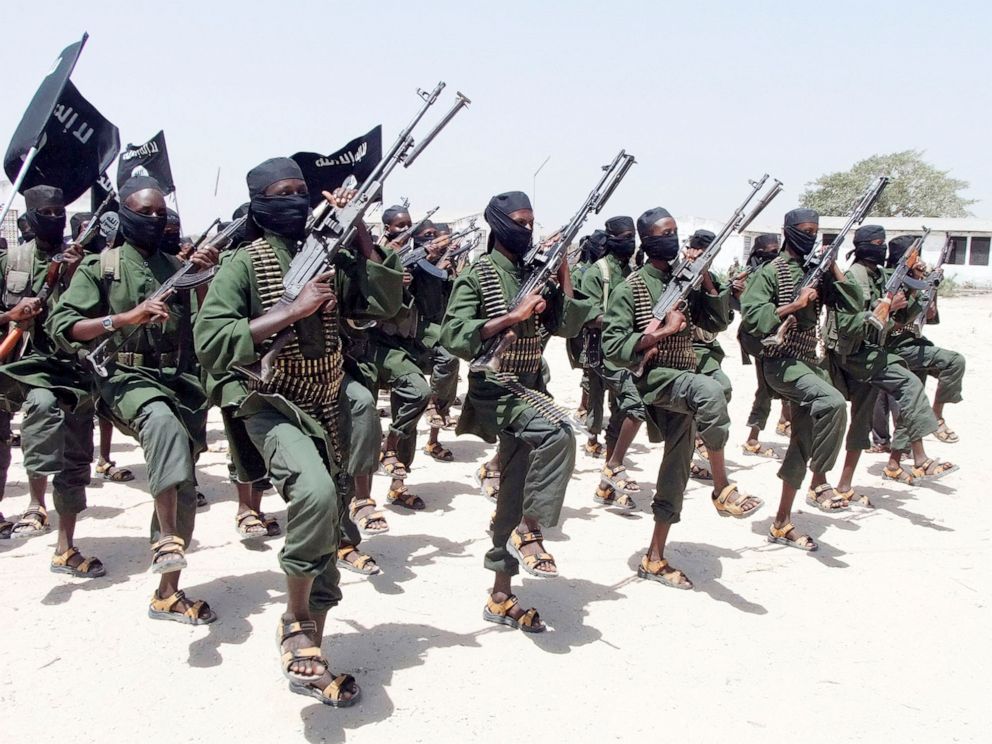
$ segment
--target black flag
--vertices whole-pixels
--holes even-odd
[[[37,146],[68,81],[88,36],[85,32],[81,40],[66,47],[59,56],[37,90],[22,118],[10,142],[4,158],[4,170],[13,183],[30,148]]]
[[[118,188],[129,178],[133,175],[147,175],[156,179],[162,187],[165,194],[173,193],[175,189],[169,161],[164,132],[160,131],[152,139],[141,145],[128,144],[121,153],[118,161],[117,184]]]
[[[364,135],[354,139],[337,151],[328,155],[309,152],[298,152],[290,157],[300,166],[310,194],[311,207],[322,201],[321,190],[331,191],[340,186],[348,176],[354,175],[360,184],[370,175],[382,157],[382,134],[380,124]]]

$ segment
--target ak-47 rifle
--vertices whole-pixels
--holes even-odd
[[[379,239],[379,246],[384,247],[390,243],[401,246],[396,252],[401,256],[405,253],[410,251],[410,247],[406,245],[410,239],[422,228],[439,209],[439,205],[429,210],[421,220],[400,232],[401,233],[391,240],[387,239],[385,234]]]
[[[591,212],[599,213],[635,161],[635,157],[621,150],[611,164],[602,167],[604,174],[566,226],[557,233],[550,246],[536,245],[524,256],[523,264],[528,273],[519,291],[509,305],[510,312],[520,305],[531,294],[542,291],[547,283],[554,277],[566,255],[567,250]],[[507,329],[491,339],[482,352],[470,365],[470,371],[489,371],[495,373],[500,372],[500,361],[503,354],[517,338],[512,329]]]
[[[922,336],[923,329],[927,323],[929,314],[937,299],[938,289],[943,277],[943,265],[949,257],[953,246],[953,239],[948,235],[942,248],[937,262],[925,278],[926,285],[921,296],[921,311],[910,327],[916,337]]]
[[[171,276],[162,283],[146,300],[165,300],[175,292],[191,289],[210,281],[216,273],[217,266],[197,271],[197,266],[191,262],[187,262]],[[108,376],[107,365],[125,345],[143,326],[135,326],[125,335],[112,334],[91,350],[81,352],[81,356],[93,369],[97,375],[104,378]],[[209,246],[221,250],[230,240],[231,236],[239,230],[246,221],[247,217],[240,217],[209,239]],[[198,246],[203,244],[206,233],[197,242]]]
[[[792,300],[795,300],[804,289],[812,287],[816,288],[831,269],[839,254],[840,248],[849,232],[854,226],[862,223],[890,180],[886,175],[876,178],[855,205],[846,222],[829,246],[818,252],[812,250],[804,262],[804,275],[795,288]],[[767,347],[777,347],[783,344],[787,333],[796,323],[795,315],[788,315],[780,325],[775,334],[762,340],[762,344]]]
[[[315,208],[309,221],[307,232],[302,245],[295,255],[283,279],[284,291],[275,306],[285,306],[294,302],[309,281],[331,268],[340,249],[349,245],[356,235],[359,223],[373,203],[379,199],[384,182],[397,166],[409,167],[456,113],[471,101],[459,92],[455,102],[444,118],[416,145],[411,133],[430,107],[436,102],[446,84],[442,81],[430,92],[416,91],[424,103],[411,123],[402,131],[396,141],[357,190],[355,195],[346,206],[337,208],[325,201]],[[271,379],[274,361],[295,332],[290,325],[275,336],[261,360],[250,367],[235,367],[244,375],[265,383]]]
[[[916,267],[919,262],[922,245],[931,231],[924,226],[922,235],[916,238],[900,259],[886,284],[883,294],[867,321],[879,331],[879,342],[884,343],[887,333],[886,328],[890,314],[892,301],[895,296],[904,286],[914,290],[922,290],[927,288],[927,282],[910,276],[910,271]]]
[[[689,294],[698,289],[725,241],[731,234],[742,230],[751,223],[782,189],[782,183],[776,179],[768,191],[753,208],[750,213],[744,213],[753,198],[760,192],[769,178],[765,173],[759,181],[750,180],[751,191],[741,205],[735,209],[731,216],[711,242],[698,257],[690,260],[686,259],[680,260],[673,270],[671,279],[652,309],[652,316],[662,322],[673,309],[686,309]],[[644,353],[634,375],[640,377],[649,363],[658,355],[657,347],[652,347]]]
[[[439,279],[447,279],[447,272],[428,260],[429,243],[413,248],[401,256],[401,263],[404,269],[409,269],[415,265],[424,272]],[[438,260],[439,264],[444,258],[450,258],[451,245],[473,233],[480,230],[475,224],[474,218],[470,226],[445,238],[449,241],[449,246],[445,253]]]
[[[48,266],[44,282],[37,296],[42,307],[46,306],[55,288],[61,280],[65,264],[65,256],[60,252],[52,257]],[[89,244],[98,233],[100,226],[100,216],[106,212],[112,202],[116,198],[116,194],[111,191],[90,218],[86,227],[72,243],[83,249]],[[0,362],[5,362],[20,344],[25,334],[33,326],[34,318],[16,323],[0,343]]]

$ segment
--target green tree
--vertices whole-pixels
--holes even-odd
[[[967,208],[977,201],[964,198],[960,193],[970,185],[965,181],[948,177],[948,171],[941,171],[923,160],[921,151],[908,150],[885,155],[876,155],[856,163],[848,171],[826,174],[808,184],[800,199],[802,206],[814,209],[824,215],[846,215],[872,180],[881,175],[887,175],[892,179],[873,208],[871,215],[882,217],[968,217],[970,213]]]

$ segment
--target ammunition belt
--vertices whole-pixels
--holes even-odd
[[[695,370],[697,363],[695,352],[692,346],[692,340],[695,327],[687,315],[686,320],[687,327],[683,331],[661,340],[657,345],[657,355],[649,362],[648,367],[663,367],[690,371]],[[644,331],[653,319],[653,302],[648,288],[639,274],[633,273],[626,279],[632,291],[634,303],[634,317],[636,329],[640,332]]]
[[[512,375],[536,374],[540,369],[545,337],[540,334],[544,324],[537,324],[537,335],[529,336],[518,336],[501,357],[501,370]],[[508,311],[505,297],[495,269],[487,255],[476,262],[482,295],[482,303],[486,316],[490,319],[505,315]],[[533,322],[529,321],[521,325],[525,329],[534,328]]]
[[[148,352],[144,353],[128,352],[118,352],[116,355],[116,362],[125,366],[159,368],[176,367],[178,360],[178,354],[169,352],[165,353]]]
[[[819,318],[822,306],[821,300],[817,299],[815,306],[816,321],[812,327],[800,330],[794,325],[787,330],[782,345],[763,347],[764,355],[769,358],[792,358],[811,364],[817,364],[819,360]],[[776,270],[778,307],[782,307],[789,304],[795,296],[795,281],[789,268],[787,258],[780,255],[771,262]]]
[[[559,405],[548,395],[527,387],[520,382],[515,375],[501,371],[495,375],[499,384],[511,393],[528,404],[551,423],[569,427],[576,431],[585,431],[585,427],[570,411]]]

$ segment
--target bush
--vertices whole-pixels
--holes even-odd
[[[938,297],[953,297],[959,295],[962,289],[961,283],[953,276],[945,276],[938,287]]]

